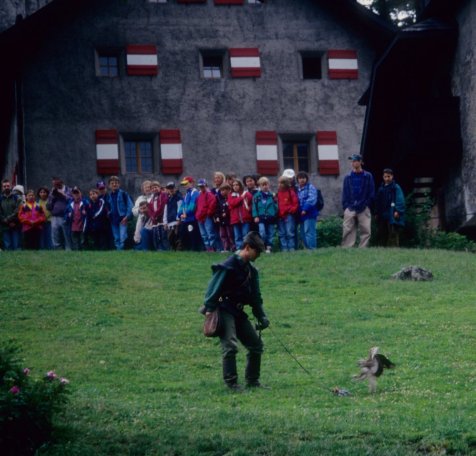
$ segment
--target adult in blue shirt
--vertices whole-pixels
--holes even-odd
[[[362,167],[363,163],[361,155],[357,154],[353,154],[349,158],[352,162],[352,170],[344,179],[342,197],[342,204],[344,212],[343,226],[342,247],[349,248],[355,245],[358,231],[360,236],[359,247],[363,248],[368,246],[371,234],[371,207],[375,194],[375,186],[372,174],[366,171]]]

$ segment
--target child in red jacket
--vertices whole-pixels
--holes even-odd
[[[18,217],[21,224],[24,242],[24,248],[38,250],[39,248],[41,235],[43,226],[46,221],[46,216],[41,206],[36,202],[34,190],[28,190],[26,194],[26,202],[22,204],[19,209]]]
[[[206,251],[211,252],[215,251],[216,235],[213,218],[215,213],[217,201],[215,195],[209,190],[206,179],[200,179],[197,185],[200,191],[197,201],[195,216]]]
[[[278,205],[278,233],[282,252],[283,251],[294,251],[296,247],[295,244],[295,228],[295,215],[298,211],[299,207],[299,202],[298,197],[288,178],[281,176],[278,181],[279,183],[279,187],[277,195]]]
[[[252,206],[252,194],[247,190],[245,190],[242,181],[235,179],[232,185],[232,193],[228,196],[228,201],[230,212],[230,221],[233,231],[236,249],[241,249],[244,237],[250,230],[250,223],[253,221],[251,212]]]

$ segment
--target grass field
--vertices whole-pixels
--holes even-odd
[[[110,252],[104,253],[38,252],[1,253],[0,321],[1,339],[15,338],[22,346],[25,363],[38,377],[51,368],[71,380],[72,395],[67,411],[58,421],[57,442],[40,452],[45,455],[234,455],[411,455],[476,454],[476,255],[444,251],[368,249],[364,251],[332,249],[262,256],[256,263],[260,271],[262,292],[271,327],[262,333],[265,346],[261,381],[272,388],[233,394],[222,385],[219,342],[201,336],[202,317],[197,313],[210,275],[210,265],[225,258],[219,254]],[[381,377],[376,395],[369,395],[366,383],[354,383],[350,378],[357,373],[356,360],[366,356],[370,347],[376,345],[398,366]],[[402,282],[391,280],[389,275],[410,264],[432,269],[435,279],[431,282]],[[336,397],[329,391],[335,386],[351,390],[351,397]],[[280,344],[284,343],[311,374],[304,372]],[[241,375],[244,369],[244,350],[238,360]]]

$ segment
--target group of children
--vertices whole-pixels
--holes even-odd
[[[279,179],[278,191],[274,194],[270,188],[270,181],[265,177],[247,175],[241,180],[232,174],[227,176],[220,172],[215,172],[211,189],[205,179],[200,179],[196,182],[192,176],[186,176],[180,183],[186,192],[173,210],[179,222],[174,237],[183,249],[230,252],[241,248],[245,236],[251,230],[259,232],[266,246],[266,252],[271,252],[277,226],[281,251],[294,251],[298,244],[298,232],[297,227],[301,225],[301,237],[304,247],[310,249],[316,248],[316,219],[323,203],[319,190],[310,183],[308,175],[301,171],[296,177],[293,170],[286,170]],[[137,221],[141,228],[136,230],[136,235],[144,233],[143,222]],[[170,222],[164,215],[163,227],[168,227]],[[163,234],[159,234],[159,238],[163,239]],[[165,228],[158,227],[159,232]],[[318,200],[322,203],[318,208]],[[164,213],[168,215],[168,207]]]
[[[211,189],[204,178],[197,181],[189,175],[180,180],[181,193],[174,182],[168,182],[165,186],[156,181],[143,181],[142,193],[134,203],[126,191],[121,189],[119,177],[113,176],[108,180],[108,189],[104,181],[99,181],[95,188],[90,189],[86,199],[78,187],[68,188],[60,178],[54,178],[51,191],[45,187],[25,192],[12,192],[10,181],[2,181],[2,195],[0,199],[0,216],[4,249],[14,250],[22,246],[26,249],[55,249],[78,250],[85,248],[99,250],[114,249],[121,250],[125,248],[135,220],[133,247],[138,250],[160,250],[233,251],[241,248],[245,236],[251,230],[258,231],[265,243],[267,252],[271,252],[277,227],[281,251],[292,251],[297,249],[299,225],[304,248],[316,249],[316,221],[319,210],[323,207],[318,207],[319,191],[309,181],[308,175],[301,171],[296,177],[293,170],[286,170],[278,180],[279,186],[276,193],[272,192],[268,178],[248,174],[241,180],[232,174],[226,176],[220,172],[215,172]]]

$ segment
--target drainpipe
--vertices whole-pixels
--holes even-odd
[[[26,169],[25,148],[24,123],[24,114],[23,91],[21,73],[19,73],[15,80],[15,103],[17,122],[17,136],[18,174],[18,180],[26,189],[28,185]]]

